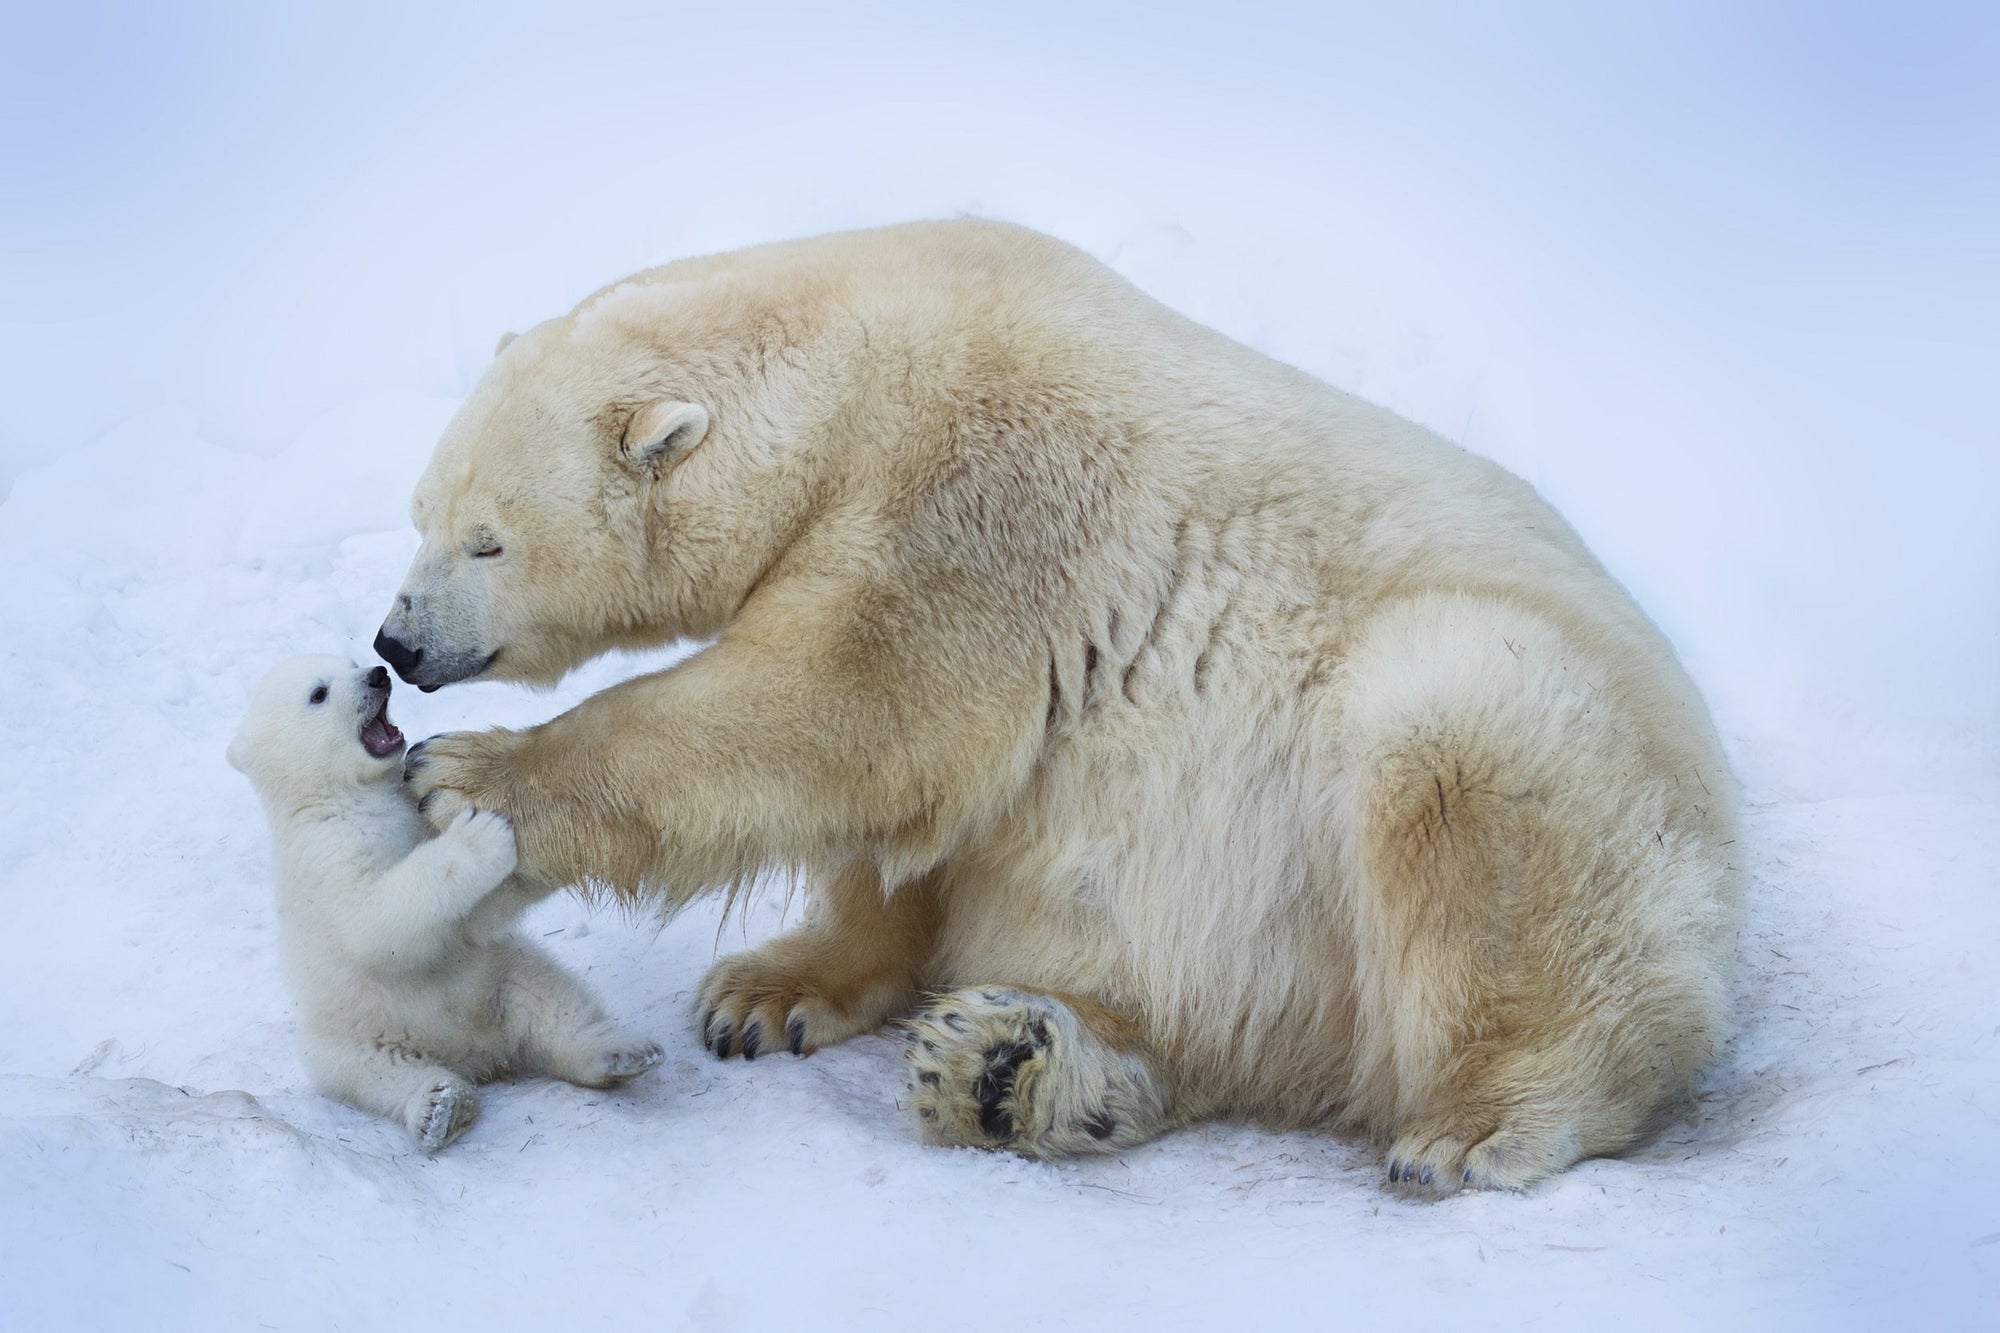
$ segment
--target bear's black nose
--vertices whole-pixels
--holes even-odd
[[[381,666],[377,666],[370,670],[366,678],[366,682],[372,689],[381,689],[389,686],[389,677],[387,669]]]
[[[422,648],[412,649],[399,640],[379,631],[373,646],[375,651],[408,682],[412,673],[422,658]]]

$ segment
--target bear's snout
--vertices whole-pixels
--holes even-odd
[[[383,689],[388,687],[390,683],[388,672],[386,668],[378,665],[367,672],[366,683],[371,689]]]
[[[401,641],[379,631],[373,645],[375,651],[385,661],[407,682],[415,683],[412,674],[423,657],[422,648],[412,649]],[[378,667],[377,673],[383,669]]]

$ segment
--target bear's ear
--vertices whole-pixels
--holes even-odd
[[[502,334],[496,343],[493,355],[497,358],[519,335],[510,331]]]
[[[239,772],[248,773],[246,765],[248,754],[244,736],[238,735],[230,744],[225,753],[225,757],[230,765]]]
[[[693,402],[665,400],[649,404],[635,413],[627,425],[620,447],[621,458],[633,469],[651,473],[699,444],[709,429],[709,416],[705,408]]]

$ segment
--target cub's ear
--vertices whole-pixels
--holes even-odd
[[[654,472],[700,443],[709,428],[709,416],[705,408],[693,402],[664,400],[649,404],[634,414],[627,426],[620,447],[620,453],[627,465],[638,471]]]
[[[496,343],[493,355],[497,358],[519,335],[510,331],[502,334]]]
[[[224,756],[232,768],[247,774],[246,764],[248,756],[245,740],[240,734],[229,744]]]

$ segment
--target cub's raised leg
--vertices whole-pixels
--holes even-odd
[[[657,1042],[614,1024],[583,984],[538,949],[516,942],[506,945],[508,960],[500,996],[501,1021],[514,1047],[508,1062],[520,1072],[542,1073],[589,1088],[619,1085],[660,1065],[665,1055]]]
[[[720,1057],[738,1053],[750,1059],[781,1047],[801,1056],[871,1030],[915,1005],[919,973],[937,929],[937,896],[927,877],[905,885],[885,899],[875,868],[862,864],[848,870],[815,892],[805,924],[750,951],[725,958],[710,968],[698,989],[694,1016],[704,1044]]]
[[[905,1034],[912,1075],[910,1092],[926,1142],[1007,1150],[1043,1159],[1120,1150],[1145,1141],[1174,1126],[1170,1093],[1158,1058],[1148,1050],[1135,1025],[1109,1009],[1086,1000],[1002,987],[973,987],[939,995],[910,1021]]]

